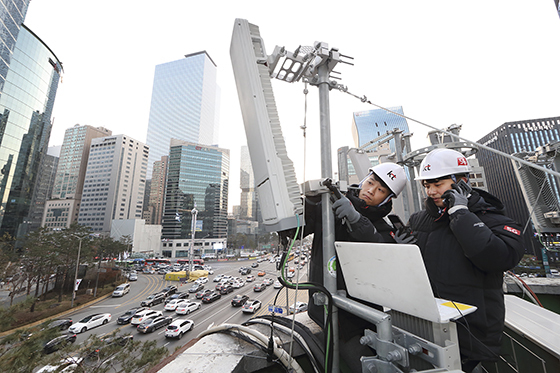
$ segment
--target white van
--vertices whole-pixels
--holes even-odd
[[[130,291],[130,285],[129,283],[125,283],[118,286],[117,287],[113,292],[112,295],[114,297],[121,297],[126,294]]]

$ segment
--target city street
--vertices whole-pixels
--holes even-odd
[[[267,260],[260,263],[258,268],[253,268],[251,273],[256,278],[254,282],[250,282],[210,304],[202,304],[200,309],[193,312],[188,315],[178,315],[171,311],[164,311],[164,303],[153,306],[152,309],[162,311],[164,315],[171,316],[175,319],[190,319],[194,321],[194,329],[190,331],[181,339],[168,339],[164,337],[165,327],[159,329],[152,333],[144,334],[137,332],[136,327],[129,325],[117,325],[117,318],[131,308],[140,306],[140,302],[149,295],[157,292],[169,285],[176,285],[179,292],[187,292],[190,284],[181,285],[176,282],[163,280],[163,275],[139,274],[137,282],[131,282],[131,291],[127,294],[120,298],[109,298],[91,306],[69,314],[74,323],[87,316],[96,313],[110,313],[112,317],[111,322],[78,335],[77,343],[84,342],[92,333],[101,336],[111,334],[114,330],[119,329],[124,332],[133,334],[136,341],[157,340],[158,345],[167,347],[171,353],[177,348],[187,343],[212,324],[217,325],[224,323],[241,324],[253,316],[269,314],[268,308],[272,303],[278,291],[271,286],[260,292],[253,292],[253,284],[261,282],[265,278],[277,279],[279,271],[275,268],[276,264]],[[204,289],[214,289],[217,283],[212,281],[215,276],[219,274],[245,278],[238,271],[240,267],[248,267],[257,260],[229,262],[209,262],[215,273],[209,276],[209,282],[205,284]],[[251,299],[259,299],[262,303],[262,307],[254,314],[243,313],[240,307],[232,307],[231,300],[236,294],[246,294]],[[276,308],[283,307],[283,316],[287,314],[286,305],[291,306],[295,301],[296,291],[283,289],[278,297]],[[307,291],[298,291],[297,301],[307,302]],[[300,283],[307,280],[307,269],[305,266],[299,273]],[[190,293],[189,300],[202,303],[200,299],[195,299],[195,293]],[[256,276],[259,270],[266,270],[266,275],[262,277]]]

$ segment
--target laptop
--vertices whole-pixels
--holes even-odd
[[[335,242],[335,246],[341,268],[344,274],[348,294],[353,297],[389,308],[427,320],[438,323],[445,323],[462,317],[475,311],[477,307],[434,297],[429,280],[419,248],[415,245],[405,244]]]

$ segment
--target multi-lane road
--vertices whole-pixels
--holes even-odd
[[[194,329],[190,331],[180,340],[164,338],[165,327],[157,330],[153,333],[143,334],[136,331],[136,327],[129,325],[120,325],[116,323],[117,318],[128,310],[139,306],[141,301],[149,295],[157,292],[169,285],[176,285],[180,292],[187,292],[191,284],[181,285],[176,282],[164,280],[162,275],[139,274],[137,282],[131,282],[131,292],[119,298],[109,298],[68,315],[76,323],[85,316],[95,313],[109,313],[113,316],[110,323],[90,330],[78,335],[77,343],[85,341],[89,335],[94,334],[101,336],[113,333],[117,328],[122,332],[134,334],[134,339],[139,341],[156,340],[159,346],[165,346],[172,352],[177,348],[187,343],[212,324],[217,325],[224,323],[240,324],[252,317],[258,315],[269,314],[269,305],[272,305],[278,290],[270,286],[261,292],[253,292],[253,285],[265,278],[276,279],[280,273],[276,269],[276,263],[271,263],[267,260],[260,263],[258,268],[253,268],[251,274],[255,276],[255,282],[250,282],[215,301],[208,304],[202,304],[200,309],[192,312],[188,315],[176,315],[174,311],[164,311],[164,304],[159,304],[151,308],[162,311],[164,315],[172,316],[174,320],[178,318],[186,318],[194,321]],[[206,289],[214,289],[217,283],[212,281],[215,276],[219,274],[235,276],[245,278],[238,271],[241,266],[248,267],[256,260],[246,261],[210,262],[215,274],[209,276],[209,282],[204,285]],[[232,307],[231,300],[236,294],[246,294],[252,299],[259,299],[262,303],[262,307],[254,315],[242,312],[240,307]],[[275,305],[283,307],[283,315],[286,315],[286,305],[291,306],[296,300],[306,302],[308,298],[307,291],[298,291],[297,298],[295,290],[287,290],[283,288]],[[307,277],[306,267],[298,272],[300,282],[306,281]],[[189,300],[202,303],[200,299],[195,299],[195,294],[190,294]],[[265,270],[267,274],[263,277],[256,276],[259,270]],[[296,278],[291,281],[295,282]]]

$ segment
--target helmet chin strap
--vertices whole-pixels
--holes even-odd
[[[394,195],[394,193],[390,193],[388,197],[386,197],[384,201],[383,201],[379,204],[376,206],[378,207],[383,205],[389,201]]]

